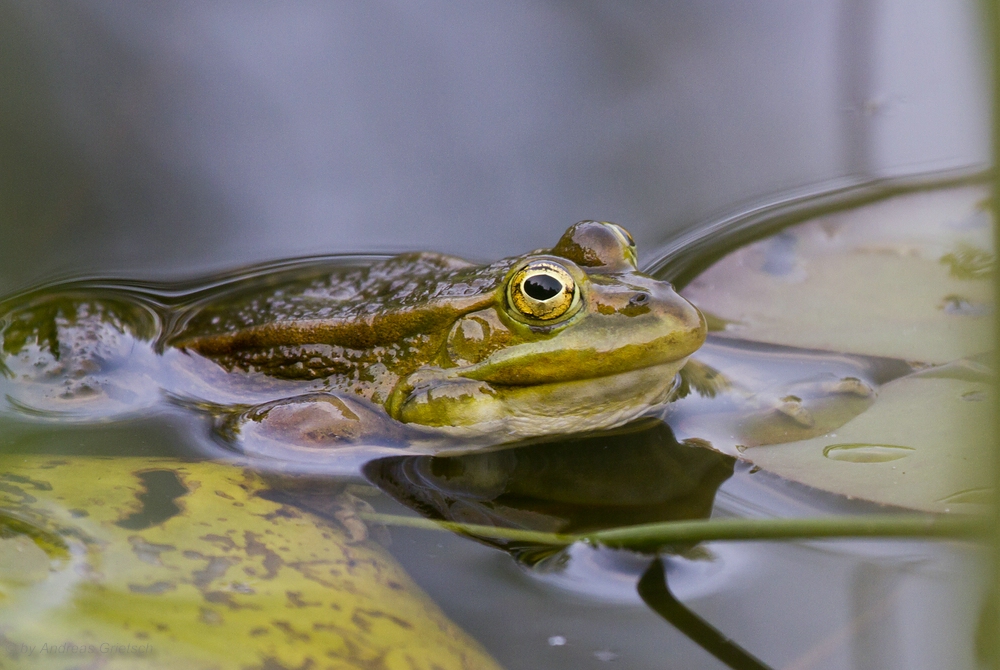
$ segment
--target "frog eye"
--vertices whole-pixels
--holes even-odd
[[[551,261],[534,261],[529,263],[515,273],[508,284],[507,290],[508,304],[522,316],[532,320],[550,321],[576,311],[579,306],[579,291],[571,274],[559,264]]]

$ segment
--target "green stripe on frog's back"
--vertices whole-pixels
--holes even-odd
[[[187,319],[182,331],[172,339],[173,346],[198,352],[229,369],[261,372],[279,377],[312,378],[342,375],[356,380],[375,375],[384,368],[398,377],[433,359],[452,323],[463,314],[494,302],[496,291],[513,260],[507,259],[482,268],[453,257],[430,253],[405,254],[364,267],[339,268],[326,275],[303,280],[295,278],[273,285],[263,294],[258,286],[239,288],[225,296],[214,296]],[[347,385],[357,390],[355,381]]]

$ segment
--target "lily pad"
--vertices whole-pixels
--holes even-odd
[[[988,382],[934,375],[935,371],[907,376],[883,386],[874,405],[832,432],[806,440],[747,448],[741,456],[762,468],[810,486],[858,498],[932,512],[986,512],[992,493],[994,468],[988,447],[992,421],[991,386]]]
[[[696,434],[726,452],[733,446],[744,460],[794,481],[852,497],[931,512],[971,512],[985,510],[993,493],[991,445],[992,373],[988,364],[994,344],[992,278],[994,262],[991,235],[992,217],[984,206],[985,188],[960,187],[908,194],[808,221],[728,254],[685,288],[685,295],[711,314],[717,341],[736,342],[733,338],[819,350],[816,365],[823,365],[821,352],[874,356],[872,365],[894,369],[893,374],[837,373],[843,382],[856,377],[872,389],[866,397],[838,394],[812,400],[791,388],[781,402],[761,403],[763,412],[738,414],[720,406],[716,416],[697,413],[706,400],[681,401],[676,418],[682,434]],[[722,359],[715,363],[723,375],[735,376],[741,371]],[[790,410],[807,409],[804,422]]]
[[[158,459],[54,458],[6,456],[0,464],[0,664],[28,668],[92,667],[141,669],[196,668],[498,668],[494,661],[428,599],[381,547],[370,540],[355,541],[342,528],[310,513],[259,496],[268,486],[254,473],[231,465]]]
[[[730,253],[696,278],[681,293],[709,315],[709,322],[721,336],[735,336],[748,340],[941,364],[993,348],[993,321],[991,216],[982,204],[987,192],[982,187],[964,187],[908,194],[865,206],[816,218]]]

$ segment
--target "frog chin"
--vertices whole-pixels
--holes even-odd
[[[672,399],[677,389],[677,374],[687,361],[686,357],[675,361],[604,376],[545,384],[518,386],[489,385],[478,381],[474,400],[467,394],[471,384],[459,394],[449,393],[447,400],[441,395],[427,403],[407,403],[398,419],[406,423],[416,423],[430,426],[451,436],[486,438],[491,442],[503,442],[530,437],[558,434],[569,434],[617,427]],[[433,413],[416,411],[419,405],[435,407]]]

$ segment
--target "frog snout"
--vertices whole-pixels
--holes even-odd
[[[694,305],[678,294],[672,291],[673,298],[667,312],[668,316],[677,334],[676,351],[678,358],[688,356],[696,351],[704,344],[707,334],[707,323],[702,313]]]

